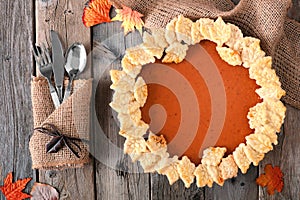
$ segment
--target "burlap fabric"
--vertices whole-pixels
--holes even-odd
[[[225,21],[238,25],[246,36],[252,36],[261,39],[261,45],[264,51],[273,57],[273,66],[280,78],[283,88],[288,93],[282,100],[291,105],[300,108],[300,24],[288,18],[287,15],[288,9],[291,5],[291,0],[241,0],[236,7],[231,0],[154,0],[111,0],[116,6],[125,5],[144,14],[145,27],[163,27],[173,18],[181,14],[193,20],[203,17],[216,18],[221,15]]]
[[[92,90],[92,80],[74,80],[74,89],[73,94],[56,109],[55,109],[51,98],[47,81],[44,78],[36,77],[32,79],[31,90],[33,110],[34,127],[39,127],[46,123],[54,124],[60,131],[62,133],[67,136],[89,140],[90,116],[90,101]],[[81,158],[77,158],[66,146],[56,153],[46,153],[45,145],[52,139],[52,137],[38,131],[34,131],[29,144],[32,160],[32,168],[37,169],[61,169],[73,167],[81,167],[90,161],[89,156],[89,145],[86,143],[81,141],[76,143],[80,146],[81,150],[79,154]]]

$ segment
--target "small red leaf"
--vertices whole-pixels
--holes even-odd
[[[284,184],[283,179],[283,174],[280,168],[276,166],[273,168],[271,164],[269,164],[265,166],[265,174],[261,174],[256,180],[256,183],[261,186],[263,187],[267,187],[267,191],[269,195],[273,195],[275,192],[276,189],[279,192],[281,192],[283,188]]]
[[[26,198],[30,198],[31,196],[27,194],[22,192],[27,184],[31,179],[32,178],[26,178],[21,180],[17,180],[17,181],[13,183],[13,176],[11,171],[7,176],[4,181],[4,185],[2,186],[0,186],[0,189],[5,196],[7,200],[21,200]]]

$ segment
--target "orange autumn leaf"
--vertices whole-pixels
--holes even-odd
[[[82,18],[83,23],[86,27],[90,27],[104,22],[110,22],[111,20],[109,15],[110,9],[112,5],[108,0],[91,0],[88,5],[88,6],[84,8],[84,10]]]
[[[283,179],[283,174],[280,168],[276,166],[273,168],[271,164],[269,164],[265,166],[265,174],[261,174],[256,180],[256,183],[261,186],[263,187],[267,187],[267,191],[269,195],[273,195],[275,192],[276,189],[279,192],[281,192],[283,188],[284,184]]]
[[[17,180],[17,181],[13,183],[13,176],[11,171],[7,176],[4,181],[4,185],[0,187],[0,189],[5,196],[7,200],[20,200],[31,197],[30,195],[22,192],[27,184],[31,179],[32,178],[26,178],[21,180]]]
[[[114,21],[123,21],[122,26],[124,29],[124,31],[125,35],[130,32],[135,30],[135,27],[140,33],[142,32],[142,28],[144,24],[144,23],[141,18],[144,16],[140,13],[131,9],[132,8],[127,7],[123,5],[122,7],[124,8],[120,9],[116,9],[117,15],[111,20]]]

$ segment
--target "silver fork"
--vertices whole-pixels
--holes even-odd
[[[47,79],[51,95],[55,108],[58,108],[60,105],[60,103],[58,95],[54,87],[51,82],[51,77],[53,73],[52,67],[52,63],[49,51],[48,50],[45,46],[45,45],[43,42],[41,50],[36,44],[33,48],[33,54],[40,71],[41,75],[45,77]]]

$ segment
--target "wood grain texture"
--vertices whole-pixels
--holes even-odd
[[[36,3],[36,40],[38,44],[45,41],[51,48],[51,41],[49,37],[50,30],[55,30],[59,35],[65,49],[73,43],[75,42],[79,42],[83,43],[87,50],[87,52],[90,52],[91,42],[90,29],[85,27],[82,22],[81,18],[86,1],[82,0],[73,1],[67,0],[38,0]],[[93,163],[92,163],[80,169],[71,169],[59,171],[45,171],[43,170],[39,171],[39,181],[51,184],[61,192],[61,196],[65,199],[75,200],[76,199],[94,199],[94,190],[88,189],[86,188],[94,188],[94,172]],[[91,66],[88,65],[85,71],[87,77],[91,77]]]
[[[195,183],[192,184],[190,188],[185,188],[183,183],[180,179],[171,186],[170,185],[166,176],[161,175],[157,174],[152,174],[151,177],[151,199],[154,200],[168,199],[177,200],[181,200],[185,199],[194,200],[204,199],[205,195],[205,193],[204,195],[205,189],[203,188],[198,188]]]
[[[130,199],[145,200],[150,198],[149,174],[143,174],[141,169],[137,164],[133,164],[128,156],[123,154],[123,148],[124,138],[118,135],[119,129],[114,113],[108,104],[112,101],[112,91],[110,88],[111,82],[109,72],[110,69],[120,69],[120,58],[124,53],[126,47],[134,46],[142,41],[138,34],[139,33],[129,34],[125,38],[119,22],[114,22],[109,24],[103,24],[93,27],[93,34],[94,45],[93,52],[93,73],[96,83],[95,87],[97,87],[95,99],[95,106],[97,117],[96,124],[98,122],[103,132],[95,132],[95,153],[94,155],[97,160],[96,165],[96,183],[97,199]],[[107,59],[109,53],[97,52],[101,45],[105,44],[109,51],[115,52],[116,61],[115,59]]]
[[[1,93],[0,98],[0,150],[1,154],[0,159],[0,186],[8,172],[14,171],[14,180],[34,176],[34,172],[31,168],[31,160],[28,146],[31,133],[32,134],[33,124],[31,108],[30,84],[33,62],[30,50],[33,38],[33,16],[34,10],[32,1],[0,1],[0,7],[1,11],[0,16],[1,21],[0,24],[0,86]],[[27,187],[26,192],[30,191],[31,183]],[[4,199],[1,192],[0,199]]]
[[[284,126],[279,136],[279,143],[272,152],[268,153],[258,168],[252,166],[247,175],[240,174],[237,178],[226,181],[224,187],[215,186],[211,188],[197,188],[194,183],[189,189],[185,189],[181,180],[170,187],[166,177],[156,174],[143,174],[139,164],[132,164],[130,159],[122,153],[124,139],[117,134],[119,129],[115,117],[115,113],[107,106],[111,99],[112,92],[109,88],[110,84],[109,69],[113,68],[117,69],[121,67],[117,62],[108,67],[101,65],[101,55],[93,54],[89,63],[93,65],[93,72],[90,65],[83,76],[88,77],[100,74],[98,86],[95,90],[97,118],[95,123],[99,123],[104,132],[96,132],[93,153],[98,160],[82,169],[69,169],[61,171],[39,171],[37,178],[35,171],[31,170],[31,162],[28,144],[33,128],[30,94],[30,82],[33,63],[30,47],[34,40],[34,18],[36,14],[36,43],[47,41],[50,45],[49,30],[53,29],[59,32],[66,48],[74,41],[84,42],[89,54],[91,47],[91,30],[82,26],[81,20],[82,10],[87,0],[39,0],[17,1],[8,1],[0,1],[1,17],[0,30],[0,88],[2,92],[0,99],[0,186],[8,172],[14,171],[15,180],[27,177],[35,177],[26,189],[28,193],[35,180],[55,186],[61,192],[61,199],[84,199],[88,200],[99,199],[110,199],[114,200],[125,199],[181,200],[186,199],[199,200],[226,199],[295,200],[300,199],[300,149],[299,145],[300,121],[300,111],[287,105],[287,114]],[[259,173],[263,173],[264,166],[269,163],[279,166],[283,170],[285,185],[282,193],[277,193],[273,196],[269,196],[263,188],[256,186],[255,180]],[[93,27],[93,42],[102,42],[115,34],[121,33],[120,23],[106,24]],[[117,48],[121,45],[131,46],[140,42],[139,36],[133,34],[123,38],[116,35],[110,43],[116,45],[111,48]],[[299,0],[293,0],[294,5],[289,12],[290,17],[299,20]],[[105,138],[109,140],[103,144],[98,141]],[[5,199],[1,192],[0,199]],[[97,158],[97,153],[102,155]],[[233,1],[238,4],[238,0]]]
[[[83,43],[89,53],[91,45],[90,29],[85,27],[82,22],[82,16],[86,1],[84,0],[71,1],[69,0],[37,0],[36,5],[36,35],[37,43],[42,42],[47,42],[51,47],[51,41],[49,37],[50,30],[54,30],[59,33],[61,39],[64,47],[66,48],[75,42],[79,42]]]
[[[257,175],[258,171],[257,167],[251,166],[248,171],[247,174],[242,174],[240,171],[236,178],[233,178],[225,181],[223,187],[221,187],[215,184],[212,188],[207,188],[206,186],[205,193],[205,199],[210,200],[226,199],[235,200],[245,199],[248,200],[257,200],[258,194],[258,187],[255,182]]]
[[[269,152],[261,163],[260,166],[260,173],[264,173],[264,168],[266,164],[271,164],[274,166],[279,166],[284,174],[284,187],[282,193],[276,193],[275,195],[271,196],[267,194],[266,189],[260,187],[259,192],[259,199],[264,200],[274,200],[278,199],[289,200],[296,200],[300,199],[300,147],[299,143],[300,133],[300,110],[287,105],[287,110],[286,117],[282,132],[279,135],[279,145],[275,146],[273,151]]]

